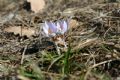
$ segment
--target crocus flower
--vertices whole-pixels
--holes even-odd
[[[56,24],[57,29],[57,33],[61,34],[65,34],[63,33],[67,32],[68,28],[68,23],[66,21],[62,20],[61,21],[57,21],[57,26]]]
[[[44,36],[48,37],[52,37],[55,38],[56,41],[54,41],[56,44],[63,43],[64,46],[66,47],[65,41],[63,36],[62,38],[61,35],[65,36],[64,35],[66,31],[67,33],[68,27],[68,22],[64,20],[59,20],[55,22],[48,21],[50,22],[45,21],[45,23],[43,25],[43,30]]]
[[[53,22],[49,21],[51,22],[44,21],[46,22],[43,24],[43,31],[45,35],[45,36],[50,37],[52,36],[53,37],[60,34],[60,35],[64,35],[65,31],[66,33],[68,29],[68,25],[67,21],[63,20],[59,21]]]

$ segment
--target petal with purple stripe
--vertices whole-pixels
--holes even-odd
[[[56,33],[57,32],[57,28],[55,24],[56,23],[50,22],[48,23],[49,27],[49,28],[52,33]]]

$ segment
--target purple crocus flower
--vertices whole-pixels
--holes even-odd
[[[56,36],[58,34],[64,35],[65,31],[66,33],[68,29],[68,25],[67,21],[63,20],[58,20],[60,21],[52,22],[51,21],[49,22],[45,21],[44,25],[43,26],[43,32],[46,34],[44,35],[48,37],[52,36]]]
[[[48,21],[50,22],[45,21],[45,23],[43,25],[43,30],[44,36],[48,37],[52,37],[56,39],[52,41],[54,41],[56,45],[63,43],[62,46],[63,44],[66,49],[67,47],[67,46],[65,42],[64,35],[66,31],[67,33],[68,27],[68,22],[64,20],[59,20],[55,22]],[[59,35],[61,36],[58,36]],[[59,51],[58,50],[58,52],[59,52]]]

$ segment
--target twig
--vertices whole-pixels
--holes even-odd
[[[20,36],[22,36],[22,26],[20,26],[21,29]]]
[[[111,28],[112,27],[109,27],[104,34],[104,38],[105,38],[107,34]]]
[[[26,50],[28,46],[29,45],[26,45],[23,52],[21,60],[21,64],[23,64],[23,62]]]
[[[30,25],[26,23],[26,22],[21,19],[21,16],[20,18],[17,14],[15,18],[22,22],[22,23],[28,27],[30,27]]]
[[[87,78],[90,73],[92,69],[103,64],[114,61],[112,60],[106,60],[108,61],[104,61],[97,64],[92,65],[94,66],[89,67],[84,78],[84,80],[87,80]]]
[[[59,45],[55,42],[56,47],[57,51],[58,54],[61,55],[60,51],[60,47],[57,46]]]
[[[3,63],[9,63],[11,61],[7,60],[0,60],[0,64]]]
[[[94,43],[98,40],[98,38],[94,38],[92,39],[88,39],[84,42],[78,42],[78,46],[75,47],[71,50],[73,51],[78,49],[83,48],[86,46],[90,45]]]
[[[65,75],[61,74],[60,74],[49,72],[42,71],[42,74],[55,76],[59,77],[63,77]],[[69,77],[75,80],[79,80],[80,78],[77,76],[70,74],[69,73]]]

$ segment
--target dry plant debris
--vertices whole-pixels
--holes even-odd
[[[88,3],[88,0],[58,0],[60,1],[54,0],[45,0],[45,4],[41,5],[43,7],[36,8],[31,0],[28,1],[31,3],[31,8],[35,13],[25,10],[25,6],[24,1],[17,1],[18,5],[14,5],[16,4],[16,0],[10,0],[10,2],[5,2],[2,0],[0,1],[0,8],[1,12],[0,17],[0,71],[0,79],[3,80],[9,79],[14,80],[20,79],[23,80],[61,80],[59,79],[68,80],[119,80],[120,76],[120,2],[117,0],[90,0]],[[55,22],[58,20],[65,20],[71,18],[69,25],[69,30],[65,34],[65,41],[68,47],[65,51],[63,48],[63,46],[59,45],[60,49],[59,50],[59,56],[55,43],[54,45],[54,41],[49,38],[44,37],[41,33],[42,25],[45,21],[51,21]],[[3,1],[5,5],[1,4]],[[42,9],[42,11],[38,11]]]

